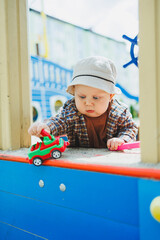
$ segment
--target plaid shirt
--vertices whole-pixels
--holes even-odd
[[[89,139],[86,125],[84,117],[77,109],[75,103],[75,99],[73,98],[67,101],[64,105],[60,113],[53,117],[45,121],[50,129],[52,134],[56,136],[61,135],[67,134],[71,147],[75,146],[84,147],[89,147]],[[106,141],[111,138],[116,137],[123,139],[126,142],[136,140],[136,136],[138,131],[138,129],[133,120],[131,114],[126,106],[114,98],[111,102],[111,108],[107,120]]]

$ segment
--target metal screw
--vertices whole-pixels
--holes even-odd
[[[66,191],[66,187],[62,182],[59,187],[62,192]]]
[[[45,181],[41,180],[39,181],[39,185],[41,188],[44,187],[44,182]]]

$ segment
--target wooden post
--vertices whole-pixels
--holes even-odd
[[[141,153],[142,161],[145,162],[156,163],[160,162],[160,0],[139,0],[139,17],[140,15],[139,24],[140,28],[139,33],[139,47],[140,51],[139,54],[139,62],[140,84],[140,131],[141,149]]]
[[[28,9],[26,0],[0,0],[0,20],[1,24],[0,33],[0,97],[0,149],[17,149],[21,147],[28,147],[30,144],[30,138],[27,132],[29,126],[31,121],[30,94],[29,67],[28,41],[27,36],[28,32],[27,25],[27,13]]]

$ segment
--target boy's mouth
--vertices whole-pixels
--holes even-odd
[[[86,110],[87,113],[93,113],[95,111],[93,110]]]

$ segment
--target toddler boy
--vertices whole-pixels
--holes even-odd
[[[65,103],[61,112],[54,117],[52,117],[42,123],[36,123],[32,124],[28,131],[30,135],[34,135],[40,137],[41,130],[43,129],[55,136],[66,134],[70,143],[70,147],[84,147],[103,148],[107,147],[111,150],[116,150],[121,145],[126,142],[135,141],[138,130],[127,107],[114,98],[113,100],[113,95],[121,93],[120,89],[115,86],[116,74],[116,69],[112,61],[104,57],[98,56],[90,57],[80,60],[76,65],[74,69],[72,82],[68,85],[67,92],[74,96],[73,98]]]

